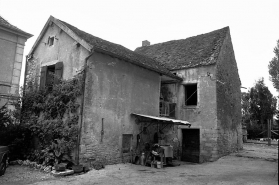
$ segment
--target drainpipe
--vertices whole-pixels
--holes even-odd
[[[77,146],[76,161],[77,165],[79,165],[80,146],[81,140],[82,131],[83,117],[84,108],[85,92],[86,78],[87,66],[87,62],[90,57],[94,54],[94,53],[93,49],[90,54],[85,58],[84,65],[84,72],[82,81],[83,81],[82,97],[81,102],[80,116],[78,117],[80,117],[78,132],[78,137],[77,144],[76,148]]]

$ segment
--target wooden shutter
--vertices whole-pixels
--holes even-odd
[[[56,84],[60,81],[57,79],[62,79],[63,75],[63,62],[57,62],[55,65],[55,79],[54,84]]]
[[[169,117],[175,118],[175,113],[176,103],[170,103],[169,106]]]
[[[46,82],[47,68],[47,66],[44,66],[42,67],[41,68],[40,83],[40,88],[41,90],[45,88]]]

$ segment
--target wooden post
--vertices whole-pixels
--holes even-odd
[[[272,145],[271,144],[271,120],[268,120],[268,146]]]

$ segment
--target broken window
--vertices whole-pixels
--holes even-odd
[[[51,46],[54,44],[54,35],[53,37],[49,37],[48,40],[48,45]]]
[[[186,106],[190,106],[197,105],[198,101],[197,90],[197,84],[188,84],[186,85],[185,86],[185,104]]]
[[[58,62],[54,65],[44,66],[41,68],[40,83],[40,89],[48,88],[46,89],[52,91],[53,84],[57,84],[62,77],[63,73],[63,62]]]

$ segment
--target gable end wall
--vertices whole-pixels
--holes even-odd
[[[218,137],[217,141],[218,147],[218,153],[219,157],[223,156],[242,148],[242,141],[241,118],[241,90],[240,92],[241,83],[238,72],[237,64],[235,59],[233,47],[231,40],[230,33],[228,32],[223,44],[218,58],[217,67],[217,115]]]
[[[40,75],[41,67],[48,64],[52,65],[59,61],[63,63],[63,79],[69,79],[73,77],[80,70],[81,70],[84,63],[85,58],[89,55],[90,52],[82,46],[77,46],[77,42],[55,24],[51,25],[53,26],[48,26],[41,40],[37,43],[38,45],[33,52],[33,59],[27,62],[26,78],[25,82],[28,88],[29,85],[39,85],[40,79]],[[47,42],[49,36],[55,36],[54,42],[54,46],[48,46]]]

